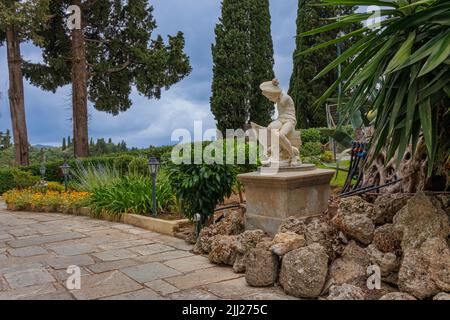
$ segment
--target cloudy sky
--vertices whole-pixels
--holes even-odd
[[[89,134],[94,138],[111,138],[116,142],[124,139],[129,146],[142,147],[171,144],[171,134],[174,129],[183,128],[193,131],[194,121],[202,121],[204,130],[215,127],[214,118],[210,111],[209,103],[212,71],[211,45],[214,41],[214,28],[220,14],[220,0],[151,0],[150,2],[154,7],[154,15],[158,24],[156,32],[164,36],[176,33],[179,29],[185,33],[187,51],[194,71],[188,77],[165,92],[160,100],[149,100],[135,93],[132,94],[133,106],[126,112],[114,117],[109,114],[96,111],[91,105],[89,109]],[[25,101],[30,144],[42,144],[59,145],[63,136],[71,135],[71,99],[69,87],[60,88],[55,94],[43,91],[25,82]],[[292,68],[292,53],[295,47],[294,37],[296,30],[295,24],[298,0],[270,0],[270,7],[272,18],[272,32],[275,54],[275,72],[283,87],[287,89]],[[8,80],[6,53],[5,47],[0,47],[0,131],[11,128],[11,123],[7,96]],[[39,61],[41,51],[25,43],[22,47],[23,58],[27,60]]]

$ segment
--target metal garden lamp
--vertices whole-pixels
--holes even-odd
[[[39,169],[41,175],[41,179],[44,180],[45,175],[46,171],[46,168],[44,164],[42,163]]]
[[[65,190],[66,193],[68,190],[68,177],[70,170],[70,165],[66,162],[61,166],[60,167],[64,176]]]
[[[156,216],[157,214],[156,192],[156,178],[160,167],[160,163],[158,159],[155,157],[150,157],[149,160],[148,164],[151,176],[152,176],[152,197],[153,211],[153,215]]]

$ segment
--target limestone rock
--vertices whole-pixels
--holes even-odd
[[[238,252],[236,256],[235,263],[234,261],[233,267],[233,271],[236,273],[245,273],[246,269],[246,265],[247,253],[246,254],[240,253]]]
[[[212,224],[202,229],[199,235],[199,237],[193,251],[196,253],[209,253],[211,250],[211,246],[215,236],[220,235],[237,235],[241,233],[245,230],[245,226],[243,218],[243,212],[240,210],[236,210],[228,213],[223,220],[215,224]]]
[[[379,250],[385,253],[390,252],[397,253],[401,254],[401,234],[394,230],[393,224],[386,224],[375,229],[373,240],[372,244]]]
[[[446,239],[450,232],[450,225],[449,218],[439,206],[427,196],[423,193],[419,193],[412,197],[408,202],[394,217],[394,230],[400,233],[402,240],[401,244],[403,251],[407,248],[417,248],[428,239],[435,237]]]
[[[372,264],[374,264],[380,267],[381,275],[383,277],[389,277],[393,273],[397,273],[400,267],[400,260],[393,252],[384,253],[379,250],[372,244],[367,247],[366,250]]]
[[[256,246],[256,248],[267,250],[270,250],[270,248],[272,245],[272,239],[270,238],[263,238]]]
[[[299,234],[304,234],[305,232],[305,225],[303,221],[302,220],[292,216],[290,217],[289,217],[279,226],[278,233],[293,232]]]
[[[273,243],[270,249],[273,253],[279,256],[282,256],[291,251],[298,248],[302,247],[306,245],[306,241],[303,235],[299,235],[293,232],[286,232],[284,233],[280,233],[276,234],[272,242]]]
[[[249,250],[246,260],[246,265],[245,278],[247,282],[250,286],[259,287],[264,287],[274,285],[277,279],[279,266],[279,261],[278,257],[271,252],[260,248],[255,248]]]
[[[374,209],[371,214],[370,217],[375,224],[379,224],[392,223],[392,220],[396,213],[404,206],[405,206],[410,197],[411,196],[397,193],[392,194],[382,194],[375,200],[374,205]]]
[[[342,284],[344,285],[336,286],[331,286],[327,300],[364,300],[364,294],[362,290],[358,287],[353,285],[347,284]]]
[[[433,297],[433,300],[450,300],[450,294],[448,293],[442,292]]]
[[[398,285],[401,291],[407,292],[420,299],[422,299],[433,296],[442,291],[450,291],[450,250],[445,240],[440,238],[434,238],[426,240],[419,249],[409,248],[405,250],[399,273]]]
[[[260,230],[248,230],[238,235],[237,240],[237,244],[236,244],[238,252],[243,254],[255,247],[261,241],[264,236],[264,231]]]
[[[316,243],[291,251],[284,256],[282,260],[282,265],[280,275],[280,282],[283,288],[286,293],[297,297],[314,298],[319,296],[324,286],[326,280],[328,269],[328,257],[324,247]]]
[[[352,284],[359,281],[366,279],[367,267],[369,264],[369,259],[364,249],[360,247],[352,240],[345,248],[341,258],[336,259],[331,265],[330,270],[330,276],[334,284],[339,285],[348,284]]]
[[[211,262],[218,264],[233,265],[235,262],[237,253],[236,246],[236,240],[237,236],[219,235],[214,237],[211,246],[211,250],[208,257]]]
[[[357,240],[362,243],[367,245],[372,242],[375,229],[375,227],[371,219],[364,214],[343,214],[338,212],[338,213],[332,220],[333,224],[340,230],[352,238]]]
[[[393,293],[389,293],[380,298],[379,300],[417,300],[415,297],[409,294],[401,292],[391,292]]]
[[[373,215],[374,205],[366,201],[362,198],[358,196],[354,196],[352,197],[344,198],[340,201],[338,209],[338,214],[343,215],[351,215],[360,214],[364,215],[369,216]]]

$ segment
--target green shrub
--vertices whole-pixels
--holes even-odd
[[[91,192],[95,189],[101,187],[107,187],[113,184],[120,179],[120,173],[116,169],[111,166],[107,165],[103,165],[97,164],[98,165],[88,164],[86,165],[78,164],[76,168],[72,170],[73,176],[74,178],[72,184],[73,188],[78,191]]]
[[[125,176],[128,172],[129,165],[131,161],[135,159],[135,157],[131,155],[129,155],[123,154],[125,155],[121,155],[115,159],[113,164],[115,169],[121,174]]]
[[[305,157],[318,156],[322,154],[323,150],[322,144],[319,142],[305,142],[307,143],[303,143],[303,144],[300,151],[302,157]]]
[[[321,135],[320,131],[316,128],[309,128],[307,129],[301,129],[301,138],[303,143],[316,142],[321,142]]]
[[[145,158],[139,157],[132,159],[129,164],[128,169],[129,174],[134,175],[139,175],[148,176],[149,174],[148,160]]]
[[[334,162],[334,155],[332,151],[327,150],[322,154],[320,158],[321,160],[322,161],[326,163],[330,163]]]
[[[206,164],[185,164],[177,165],[170,162],[167,166],[168,176],[173,189],[181,203],[184,213],[191,221],[196,213],[200,213],[202,217],[202,223],[206,222],[207,218],[214,213],[214,209],[219,203],[223,202],[225,198],[231,195],[236,176],[235,167],[230,165]]]
[[[37,183],[40,179],[38,176],[34,176],[31,172],[27,171],[23,171],[20,169],[16,167],[15,167],[11,169],[11,171],[16,187],[20,189],[31,187]]]
[[[8,191],[17,187],[16,183],[15,182],[14,177],[12,174],[11,169],[0,169],[0,195],[7,191]]]
[[[105,212],[111,215],[118,215],[128,213],[144,215],[150,214],[152,210],[152,178],[145,176],[139,176],[133,175],[131,176],[124,176],[111,185],[99,186],[93,190],[88,205],[95,215]],[[158,211],[171,211],[175,205],[176,200],[165,175],[161,175],[157,181],[156,192]]]

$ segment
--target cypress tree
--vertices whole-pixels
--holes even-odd
[[[353,7],[321,6],[311,6],[311,4],[316,4],[318,0],[299,0],[297,22],[297,26],[296,49],[293,55],[294,64],[293,71],[290,81],[289,95],[293,98],[296,108],[298,124],[299,128],[320,127],[327,126],[325,106],[317,108],[312,104],[337,80],[337,73],[330,72],[325,76],[319,79],[312,81],[313,78],[326,66],[337,57],[337,51],[336,46],[330,46],[324,49],[316,51],[312,53],[299,56],[298,53],[319,44],[336,38],[339,31],[334,30],[307,37],[300,37],[299,34],[316,28],[326,24],[328,19],[354,11]],[[354,28],[360,27],[359,23],[341,30],[347,33]],[[342,48],[343,52],[354,39],[352,39],[343,44]]]
[[[62,144],[62,151],[66,150],[67,146],[66,143],[66,139],[67,138],[63,137]]]
[[[269,7],[269,0],[251,0],[250,12],[251,16],[250,23],[250,60],[251,88],[249,100],[249,107],[250,121],[254,122],[261,125],[266,126],[271,122],[274,111],[274,104],[262,95],[259,87],[262,82],[271,80],[275,77],[273,69],[274,61],[274,56],[273,43],[271,35],[271,19]]]
[[[216,41],[212,46],[213,66],[213,74],[211,108],[217,122],[217,128],[225,134],[225,129],[244,129],[246,124],[251,120],[262,125],[267,125],[270,121],[274,109],[273,105],[262,96],[259,88],[260,82],[273,79],[273,47],[270,29],[269,0],[222,0],[222,15],[215,29]]]
[[[133,85],[137,91],[147,97],[159,99],[163,88],[167,89],[190,73],[191,69],[188,58],[184,52],[184,35],[180,32],[173,36],[169,36],[167,45],[161,36],[152,36],[153,30],[157,27],[153,15],[153,8],[148,4],[148,0],[51,0],[50,10],[52,18],[47,28],[43,28],[40,33],[44,40],[41,46],[43,50],[43,64],[25,64],[25,76],[35,85],[39,86],[45,90],[54,91],[59,87],[72,84],[73,133],[74,151],[76,157],[88,156],[88,123],[87,104],[89,99],[97,110],[103,111],[116,115],[131,108],[130,92]],[[66,11],[70,5],[77,5],[81,10],[81,29],[68,30],[67,26]]]

